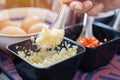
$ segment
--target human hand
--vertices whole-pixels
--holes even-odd
[[[101,12],[104,12],[117,9],[118,8],[120,8],[120,0],[61,0],[62,2],[69,5],[71,9],[76,11],[80,13],[86,13],[84,12],[88,13],[88,15],[94,16]]]

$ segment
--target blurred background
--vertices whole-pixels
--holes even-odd
[[[0,7],[1,9],[6,8],[20,7],[39,7],[46,8],[50,9],[52,4],[54,0],[0,0]]]

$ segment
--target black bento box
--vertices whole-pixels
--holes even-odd
[[[84,47],[69,39],[65,37],[64,38],[62,42],[59,46],[61,47],[65,47],[61,44],[66,42],[72,45],[74,45],[78,46],[77,52],[76,55],[62,61],[50,66],[46,68],[39,68],[32,65],[22,58],[17,54],[17,51],[22,50],[22,48],[20,49],[16,49],[16,46],[21,46],[27,48],[25,49],[30,49],[31,47],[34,51],[35,47],[34,49],[35,46],[32,45],[32,43],[31,39],[28,39],[17,43],[13,43],[13,44],[7,46],[7,49],[10,53],[15,55],[15,58],[14,56],[13,61],[17,70],[21,77],[25,80],[72,80],[75,74],[78,69],[79,65],[83,58],[84,57],[85,47]]]

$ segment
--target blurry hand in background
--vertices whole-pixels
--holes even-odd
[[[89,15],[94,16],[101,12],[104,12],[117,9],[118,8],[120,8],[120,0],[61,0],[62,2],[69,5],[71,9],[72,9],[80,13],[84,13],[87,12],[88,14]]]

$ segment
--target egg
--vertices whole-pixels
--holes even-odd
[[[30,16],[28,17],[27,17],[22,21],[21,28],[27,32],[29,28],[33,25],[42,21],[38,16]]]
[[[5,27],[10,26],[18,26],[18,24],[12,21],[8,20],[1,20],[0,23],[0,30]]]
[[[42,22],[38,23],[37,23],[33,25],[29,28],[27,33],[29,34],[32,33],[36,33],[41,31],[44,26],[48,26],[46,23]]]
[[[14,26],[9,26],[7,27],[6,27],[0,30],[0,34],[4,34],[15,35],[23,35],[27,33],[22,29],[18,27]]]

